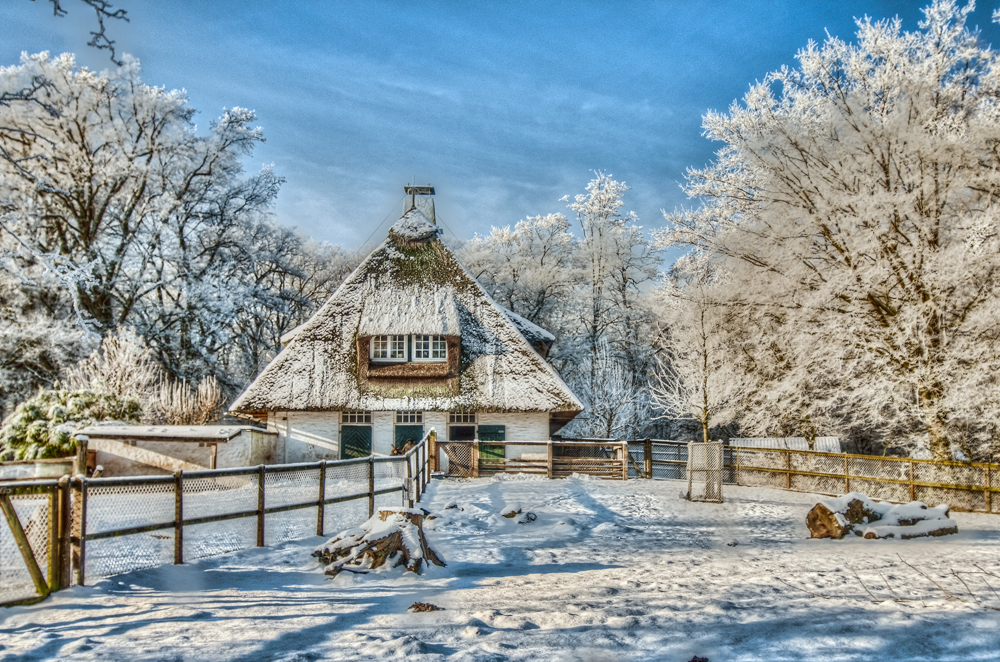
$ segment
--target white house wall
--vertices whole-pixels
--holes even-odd
[[[372,411],[372,417],[373,429],[372,440],[373,452],[377,455],[390,455],[394,441],[395,411]]]
[[[279,437],[276,461],[283,463],[313,462],[324,459],[330,460],[339,459],[340,439],[339,431],[341,415],[339,411],[319,412],[291,412],[277,412],[275,423]]]
[[[546,442],[549,438],[549,414],[545,412],[520,413],[482,413],[477,416],[477,425],[505,425],[505,439],[507,443],[518,441]],[[534,459],[541,459],[546,457],[547,449],[546,445],[507,445],[504,453],[508,459],[519,459],[527,455]]]
[[[423,413],[423,426],[425,435],[432,428],[436,431],[438,439],[442,440],[447,439],[448,429],[448,412],[436,412],[428,411]]]

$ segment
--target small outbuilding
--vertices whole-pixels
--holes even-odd
[[[158,425],[92,425],[78,431],[75,435],[78,441],[86,444],[88,473],[101,466],[103,476],[148,475],[161,475],[181,471],[230,468],[274,463],[277,434],[260,428],[244,425],[200,426]]]

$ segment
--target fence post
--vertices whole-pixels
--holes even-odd
[[[627,481],[629,477],[629,464],[630,456],[628,446],[628,442],[624,441],[621,448],[622,470],[622,480]]]
[[[325,499],[325,490],[326,468],[327,461],[325,459],[320,462],[318,505],[316,535],[320,536],[324,535]]]
[[[850,468],[849,455],[845,453],[844,456],[844,467],[845,489],[845,493],[850,493]]]
[[[61,488],[58,484],[50,491],[49,508],[49,542],[47,576],[47,582],[50,591],[57,591],[60,587],[61,574],[60,567],[61,554],[60,545],[61,499]]]
[[[369,455],[368,472],[368,487],[369,503],[368,514],[370,519],[374,514],[374,455]]]
[[[552,440],[547,441],[547,479],[553,479],[553,459],[554,449]]]
[[[73,500],[72,535],[71,539],[72,549],[71,555],[74,574],[74,584],[79,585],[85,585],[85,545],[87,498],[87,489],[86,480],[83,475],[79,475],[73,482],[77,497]]]
[[[415,488],[413,476],[413,469],[412,464],[414,460],[414,456],[411,456],[406,459],[406,485],[408,508],[412,509],[414,506],[414,494]]]
[[[438,460],[437,445],[436,447],[437,441],[436,439],[437,435],[436,430],[431,430],[428,437],[429,443],[429,463],[431,471],[439,471]]]
[[[644,468],[645,478],[652,479],[652,442],[650,438],[644,439]]]
[[[174,473],[175,493],[174,549],[174,564],[179,565],[183,563],[183,482],[182,471],[179,470]]]
[[[791,490],[791,454],[789,451],[785,451],[786,459],[786,489]]]
[[[914,471],[914,462],[911,460],[909,463],[909,485],[910,501],[915,501]]]
[[[73,506],[70,489],[71,476],[62,476],[59,481],[60,498],[59,547],[59,570],[60,574],[59,583],[60,588],[65,588],[72,585],[72,510]]]
[[[477,437],[473,442],[471,452],[471,461],[473,478],[479,478],[479,441]]]
[[[734,450],[735,474],[735,481],[736,485],[740,485],[740,469],[741,465],[740,456],[740,450],[738,446]]]
[[[985,483],[986,489],[984,494],[986,510],[987,513],[992,513],[991,496],[991,467],[989,463],[987,463],[984,468],[986,478]]]
[[[417,461],[417,484],[418,488],[416,494],[416,501],[420,502],[420,497],[424,490],[425,486],[423,480],[423,468],[424,462],[421,456],[421,451],[425,452],[423,458],[426,459],[426,444],[421,444],[417,449],[415,454]]]
[[[264,547],[265,540],[265,465],[258,465],[258,496],[257,519],[257,547]]]

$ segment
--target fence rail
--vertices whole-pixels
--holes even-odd
[[[165,476],[107,478],[65,477],[61,479],[0,485],[0,505],[7,523],[0,522],[0,607],[39,601],[60,587],[85,583],[89,577],[108,576],[169,563],[176,564],[256,546],[262,546],[355,526],[374,514],[376,508],[400,503],[412,508],[424,492],[429,478],[428,449],[436,437],[433,429],[405,455],[245,468],[181,472]]]

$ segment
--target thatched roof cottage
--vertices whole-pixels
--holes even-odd
[[[404,213],[389,231],[387,239],[373,251],[314,315],[283,338],[284,348],[231,407],[232,413],[261,421],[278,434],[277,460],[291,462],[385,454],[410,439],[419,440],[430,427],[436,428],[438,439],[543,442],[584,409],[581,403],[544,358],[555,338],[550,333],[496,304],[439,237],[429,187],[407,188],[410,197]]]

